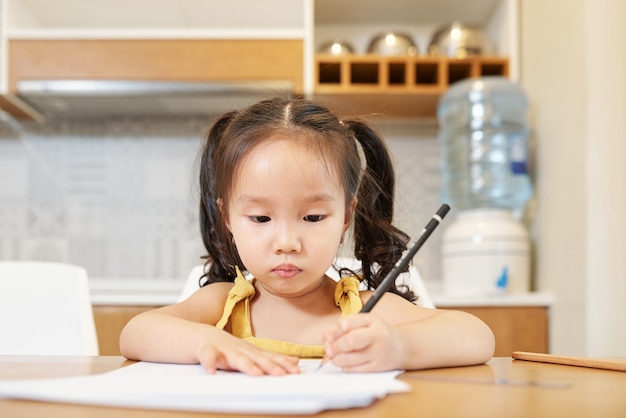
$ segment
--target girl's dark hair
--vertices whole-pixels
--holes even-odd
[[[347,205],[356,197],[358,201],[354,215],[353,231],[355,257],[362,262],[362,280],[369,289],[376,289],[406,248],[409,236],[392,225],[395,181],[394,171],[388,150],[379,135],[365,123],[356,119],[341,121],[324,106],[301,98],[274,97],[257,103],[240,111],[229,112],[220,117],[211,128],[201,151],[200,179],[200,228],[204,245],[208,252],[205,265],[205,284],[216,282],[233,282],[236,275],[235,266],[245,269],[223,219],[228,206],[231,192],[243,160],[254,147],[277,135],[299,141],[317,152],[332,171],[340,176]],[[417,298],[409,288],[398,289],[394,284],[390,291],[412,301]],[[361,152],[366,160],[361,162]]]

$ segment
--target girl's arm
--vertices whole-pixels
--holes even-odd
[[[344,318],[335,329],[329,332],[326,337],[326,348],[328,357],[338,366],[342,367],[347,371],[373,371],[399,369],[410,370],[480,364],[486,362],[492,357],[495,347],[495,339],[491,330],[484,322],[472,315],[461,311],[428,309],[419,307],[394,294],[386,293],[370,314],[359,314]],[[368,298],[368,294],[364,292],[363,297]]]
[[[210,374],[218,369],[238,370],[252,375],[298,373],[297,359],[279,354],[262,350],[214,326],[221,316],[226,297],[233,284],[227,283],[216,283],[203,287],[183,302],[142,313],[130,320],[120,334],[120,351],[127,359],[174,363],[201,363]]]

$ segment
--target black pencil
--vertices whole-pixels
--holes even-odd
[[[432,217],[416,239],[408,245],[407,250],[404,251],[392,270],[387,275],[373,293],[371,297],[362,308],[360,313],[366,313],[371,311],[384,294],[391,286],[402,272],[406,270],[410,261],[450,210],[450,206],[444,203]],[[326,356],[324,356],[316,369],[316,373],[326,362]]]
[[[450,211],[450,206],[444,203],[432,217],[419,235],[408,247],[403,253],[400,258],[396,263],[394,267],[387,275],[376,289],[370,298],[360,311],[362,313],[370,312],[383,295],[391,286],[402,272],[406,270],[410,261],[446,215]]]

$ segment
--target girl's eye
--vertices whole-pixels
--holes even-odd
[[[272,219],[268,216],[250,216],[250,218],[253,222],[258,223],[265,223],[270,221]]]
[[[326,217],[323,215],[308,215],[304,217],[304,220],[310,222],[318,222],[324,219]]]

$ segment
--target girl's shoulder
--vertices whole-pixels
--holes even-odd
[[[199,288],[192,293],[180,303],[191,304],[200,304],[204,305],[213,304],[223,304],[226,300],[230,291],[235,284],[231,282],[217,282],[215,283],[207,284]]]
[[[216,282],[204,286],[198,289],[186,299],[172,307],[177,309],[185,317],[200,322],[216,323],[221,315],[230,291],[235,284],[231,282]]]
[[[198,294],[202,294],[204,298],[208,297],[215,298],[221,298],[225,299],[234,286],[234,282],[216,282],[214,283],[206,284],[198,289],[192,296]]]

